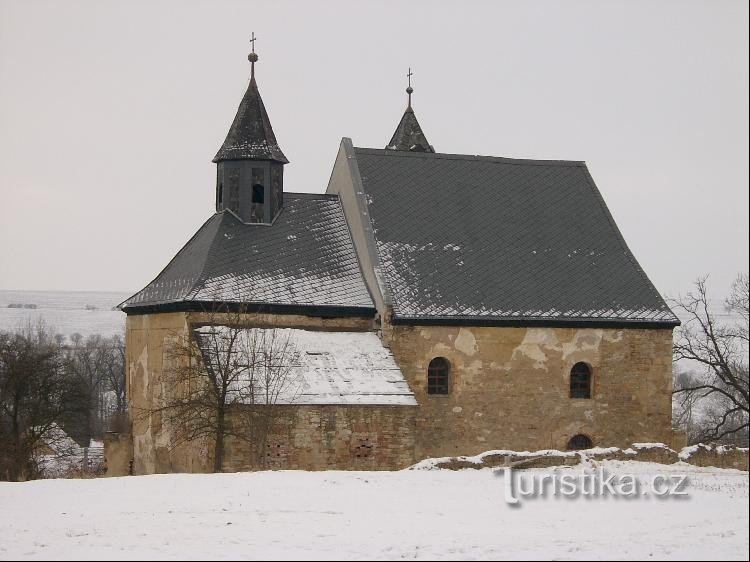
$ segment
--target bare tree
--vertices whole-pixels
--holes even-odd
[[[77,438],[87,445],[91,439],[100,436],[103,428],[103,420],[105,416],[104,387],[107,376],[108,360],[110,356],[110,344],[107,338],[100,335],[91,335],[84,339],[78,334],[72,334],[71,339],[73,344],[68,353],[67,368],[68,374],[76,391],[71,398],[71,405],[75,406],[77,415],[73,416],[68,425],[73,429]]]
[[[127,414],[126,380],[125,371],[125,346],[124,339],[119,334],[104,340],[106,345],[102,359],[103,377],[100,400],[103,407],[102,418],[102,424],[105,430],[125,433],[129,431],[129,422]]]
[[[66,415],[69,405],[68,397],[69,385],[63,366],[62,340],[51,335],[41,322],[35,326],[28,325],[21,333],[0,333],[0,478],[11,480],[31,479],[41,476],[40,453],[45,446],[55,450],[59,432],[58,423]]]
[[[706,433],[707,424],[704,414],[708,399],[702,401],[698,392],[685,391],[687,388],[701,384],[701,379],[690,371],[678,369],[676,364],[673,375],[674,381],[673,417],[672,422],[675,427],[684,431],[689,444],[700,442]]]
[[[705,428],[699,439],[717,440],[741,437],[746,440],[749,426],[748,399],[748,274],[740,274],[733,284],[730,295],[725,301],[725,308],[736,320],[722,322],[710,307],[705,276],[696,282],[696,290],[673,300],[671,304],[684,319],[673,347],[675,360],[682,360],[696,368],[691,377],[676,381],[675,392],[683,408],[692,410],[698,401],[705,403],[704,420]]]
[[[165,369],[161,402],[149,410],[147,414],[160,413],[170,428],[172,435],[172,447],[196,441],[213,443],[213,471],[220,472],[224,464],[226,441],[231,437],[251,443],[262,451],[273,422],[281,413],[275,404],[292,402],[297,396],[299,384],[293,367],[298,361],[297,352],[289,331],[276,328],[268,319],[264,321],[256,317],[254,323],[265,327],[243,327],[246,316],[243,312],[223,312],[214,310],[203,313],[200,325],[191,327],[189,335],[174,337],[166,349],[168,365]]]
[[[114,407],[114,411],[118,413],[123,413],[127,410],[126,393],[125,360],[125,343],[123,339],[120,335],[115,335],[108,341],[109,345],[107,357],[105,363],[105,379],[108,390],[112,392],[115,400]]]

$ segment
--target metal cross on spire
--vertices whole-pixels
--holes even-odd
[[[253,31],[250,40],[252,52],[248,55],[248,59],[251,63],[251,80],[254,80],[254,65],[257,61],[259,57],[255,52],[255,45],[256,37]]]
[[[408,86],[406,90],[406,91],[408,95],[408,108],[411,108],[411,95],[413,91],[413,89],[411,86],[411,77],[413,74],[410,67],[409,67],[407,75],[408,81]]]

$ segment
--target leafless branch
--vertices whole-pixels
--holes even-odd
[[[682,412],[676,417],[683,419],[688,405],[692,408],[700,401],[707,409],[701,436],[707,439],[722,439],[728,436],[743,435],[745,440],[748,432],[748,401],[750,396],[748,381],[748,276],[741,273],[733,283],[730,295],[725,301],[725,309],[730,312],[733,320],[723,322],[710,306],[706,276],[697,280],[695,290],[671,301],[672,306],[683,319],[683,325],[678,329],[673,349],[674,359],[692,367],[694,375],[690,381],[683,381],[675,385],[674,395],[684,397],[681,401]]]

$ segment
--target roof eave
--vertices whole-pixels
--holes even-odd
[[[680,319],[664,320],[596,318],[579,318],[505,317],[463,316],[423,316],[393,315],[392,324],[397,325],[434,325],[457,326],[496,327],[536,327],[567,328],[656,329],[673,329],[681,324]]]
[[[373,318],[377,310],[372,306],[322,305],[267,303],[247,303],[220,301],[192,301],[175,301],[145,304],[121,307],[122,311],[129,315],[138,315],[175,312],[209,312],[207,311],[234,313],[262,313],[286,315],[300,315],[325,318],[339,318],[346,317]]]
[[[271,154],[261,156],[257,155],[241,155],[223,154],[224,150],[222,150],[212,159],[212,163],[218,163],[222,161],[233,160],[250,160],[265,161],[270,160],[284,164],[288,164],[290,162],[279,149],[278,154],[269,153]]]

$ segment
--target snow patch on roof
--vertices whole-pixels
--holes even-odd
[[[248,328],[239,330],[239,338],[246,343],[263,339],[289,343],[289,360],[291,364],[288,388],[280,393],[274,403],[279,404],[312,405],[334,404],[345,405],[388,405],[411,406],[417,403],[392,354],[382,343],[376,334],[368,332],[327,332],[285,328]],[[234,329],[226,326],[203,326],[195,330],[199,337],[217,333],[227,334]],[[264,377],[247,369],[241,384],[247,385],[251,379],[256,380]],[[237,394],[242,395],[244,390],[237,388]]]

